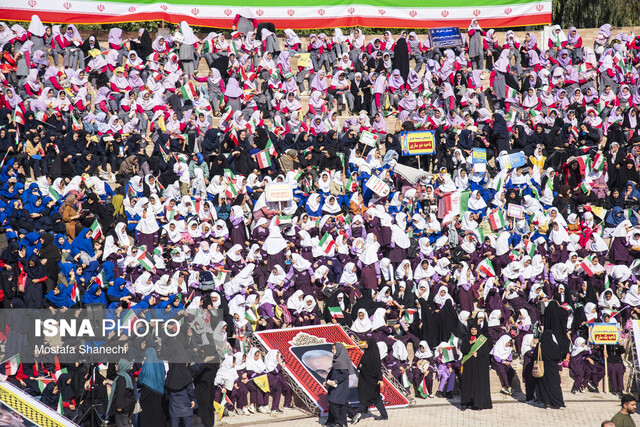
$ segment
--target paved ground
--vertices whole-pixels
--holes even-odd
[[[495,404],[492,410],[476,411],[459,409],[459,398],[449,402],[443,399],[420,400],[415,407],[389,410],[389,421],[374,421],[372,417],[365,418],[357,425],[368,426],[376,426],[411,427],[424,425],[433,426],[516,426],[520,427],[557,426],[568,426],[595,427],[600,425],[602,421],[609,419],[619,410],[619,399],[609,394],[601,394],[590,393],[571,395],[565,394],[566,410],[546,410],[536,406],[517,401],[510,397],[491,394]],[[279,427],[299,426],[320,427],[317,417],[311,417],[295,410],[288,410],[283,414],[276,417],[266,415],[234,416],[215,423],[217,426],[272,425]],[[634,421],[640,426],[640,415],[634,415]]]

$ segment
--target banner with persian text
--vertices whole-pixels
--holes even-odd
[[[86,24],[109,23],[161,20],[173,23],[185,21],[192,25],[230,29],[237,14],[254,18],[260,22],[273,22],[277,28],[306,29],[356,26],[411,29],[445,27],[468,27],[472,19],[478,19],[482,28],[511,27],[550,24],[552,1],[510,0],[489,0],[477,1],[455,0],[436,0],[428,2],[410,3],[398,0],[369,0],[358,4],[344,0],[280,0],[274,3],[260,0],[227,0],[218,2],[209,0],[168,0],[164,1],[144,0],[140,1],[124,0],[16,0],[0,4],[0,14],[3,20],[30,21],[32,14],[38,14],[43,22]]]

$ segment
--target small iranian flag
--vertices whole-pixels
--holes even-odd
[[[104,270],[101,270],[99,274],[96,276],[95,281],[99,286],[105,289],[108,287],[106,277]]]
[[[256,159],[259,165],[259,168],[262,169],[270,168],[273,164],[268,149],[264,149],[266,150],[261,151],[256,154]]]
[[[238,146],[239,145],[237,132],[235,128],[234,126],[229,133],[229,137],[235,145],[236,146]]]
[[[78,303],[80,300],[80,294],[79,289],[77,283],[74,283],[71,290],[70,295],[71,300],[75,303]]]
[[[95,240],[102,236],[102,229],[96,218],[90,228],[92,233],[92,239]]]
[[[609,289],[611,283],[610,278],[608,274],[606,274],[605,277],[604,285],[604,289]]]
[[[600,99],[599,99],[595,106],[596,110],[598,114],[601,114],[603,110],[606,106],[606,102]]]
[[[582,73],[585,73],[592,69],[594,69],[593,68],[592,64],[588,63],[583,63],[585,64],[580,64],[578,67],[578,71]]]
[[[224,122],[230,123],[231,120],[233,116],[234,111],[233,110],[231,107],[227,107],[225,111],[224,111],[221,119],[223,123]]]
[[[531,241],[527,247],[527,255],[531,258],[533,258],[536,253],[538,245],[532,242]]]
[[[5,362],[5,375],[7,376],[11,376],[16,374],[19,368],[21,362],[20,359],[20,355],[16,354]]]
[[[423,398],[425,398],[429,396],[429,394],[426,385],[426,380],[423,376],[423,378],[418,388],[418,391]]]
[[[591,185],[585,181],[583,181],[580,187],[583,193],[588,193],[591,189]]]
[[[270,138],[269,137],[267,144],[265,145],[265,149],[268,150],[269,154],[272,156],[277,156],[277,152]]]
[[[15,111],[14,114],[13,121],[17,124],[24,125],[25,123],[24,115],[20,107],[18,106]]]
[[[579,163],[581,173],[584,174],[589,174],[591,171],[591,159],[589,155],[582,155],[584,156],[579,156],[574,159]]]
[[[328,310],[332,317],[333,318],[344,318],[344,315],[340,307],[328,307]]]
[[[56,202],[58,202],[59,201],[61,197],[58,193],[53,187],[54,186],[49,186],[49,193],[51,198]]]
[[[485,277],[495,277],[495,272],[494,268],[490,259],[486,258],[478,265],[477,270],[477,271]]]
[[[518,97],[519,92],[515,89],[511,87],[507,86],[507,90],[506,97],[509,98],[513,98],[517,99]]]
[[[214,43],[212,39],[208,39],[210,40],[205,40],[203,44],[203,48],[202,49],[203,53],[213,53],[214,49]]]
[[[509,254],[510,259],[513,261],[517,260],[520,256],[520,252],[516,250],[512,250]]]
[[[598,152],[595,157],[593,161],[593,166],[592,166],[594,170],[601,171],[604,169],[605,160],[603,155],[602,154]]]
[[[226,195],[230,198],[236,199],[235,198],[237,197],[238,193],[238,191],[233,182],[230,182],[226,191]]]
[[[167,219],[170,223],[173,219],[174,220],[176,214],[176,210],[175,208],[173,209],[168,211],[166,215],[167,215]]]
[[[492,213],[489,217],[489,221],[492,229],[494,231],[504,227],[505,225],[505,220],[502,212],[499,208],[496,211]]]
[[[588,256],[581,262],[580,266],[586,274],[590,277],[594,275],[592,259],[592,256]]]
[[[129,331],[131,331],[134,323],[135,323],[138,318],[134,311],[130,308],[124,315],[122,318],[121,324],[127,327]]]
[[[79,131],[83,129],[83,127],[78,121],[74,114],[71,114],[72,122],[72,127],[74,131]]]
[[[329,233],[325,233],[319,242],[320,246],[325,253],[329,253],[331,249],[335,243],[335,241]]]
[[[468,209],[469,191],[468,190],[464,191],[457,191],[445,196],[445,204],[446,214],[452,212],[457,215],[463,215]]]
[[[64,411],[63,406],[62,394],[63,393],[59,392],[59,397],[57,407],[57,413],[61,415],[63,415]]]
[[[514,108],[510,108],[510,109],[506,116],[505,117],[505,121],[508,122],[515,123],[517,119],[517,117],[519,113]]]
[[[180,87],[180,90],[182,95],[185,100],[194,100],[196,92],[195,86],[191,82],[189,83],[184,85]]]
[[[140,252],[138,256],[137,255],[137,259],[141,266],[148,271],[152,271],[154,267],[153,263],[152,262],[148,257],[146,249],[142,247],[137,250]]]
[[[56,382],[57,382],[62,374],[67,374],[68,372],[67,368],[61,368],[63,369],[56,370],[54,375]]]
[[[224,169],[224,176],[229,178],[231,180],[235,180],[236,178],[235,174],[229,169]]]

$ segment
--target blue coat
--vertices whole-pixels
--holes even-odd
[[[193,415],[193,410],[191,407],[191,401],[196,401],[194,390],[192,383],[189,383],[186,387],[178,391],[168,391],[169,403],[169,414],[171,418],[182,417],[188,417]]]
[[[349,375],[348,370],[340,370],[332,369],[327,376],[327,380],[333,380],[337,382],[337,387],[331,387],[327,385],[328,393],[328,401],[334,403],[338,404],[343,405],[348,403],[349,391]]]

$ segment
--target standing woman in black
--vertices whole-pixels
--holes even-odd
[[[329,414],[325,426],[334,426],[347,427],[347,407],[349,391],[349,377],[354,371],[348,352],[342,343],[335,343],[332,348],[333,356],[332,368],[328,375],[326,380],[322,385],[327,389],[328,393],[327,397],[329,404]]]
[[[466,357],[470,352],[471,356],[464,361],[461,373],[461,403],[463,410],[470,407],[475,410],[492,409],[492,402],[490,394],[490,381],[489,374],[490,354],[493,344],[489,336],[484,344],[477,348],[471,353],[473,347],[476,341],[482,337],[478,331],[477,325],[469,323],[469,335],[461,339],[460,346],[461,353]]]
[[[387,420],[388,416],[381,397],[380,391],[383,384],[383,377],[379,349],[376,340],[370,336],[362,346],[365,350],[358,367],[359,373],[358,389],[359,403],[358,411],[353,420],[353,424],[357,423],[363,415],[368,412],[370,406],[375,405],[381,416],[374,418],[377,420]]]

